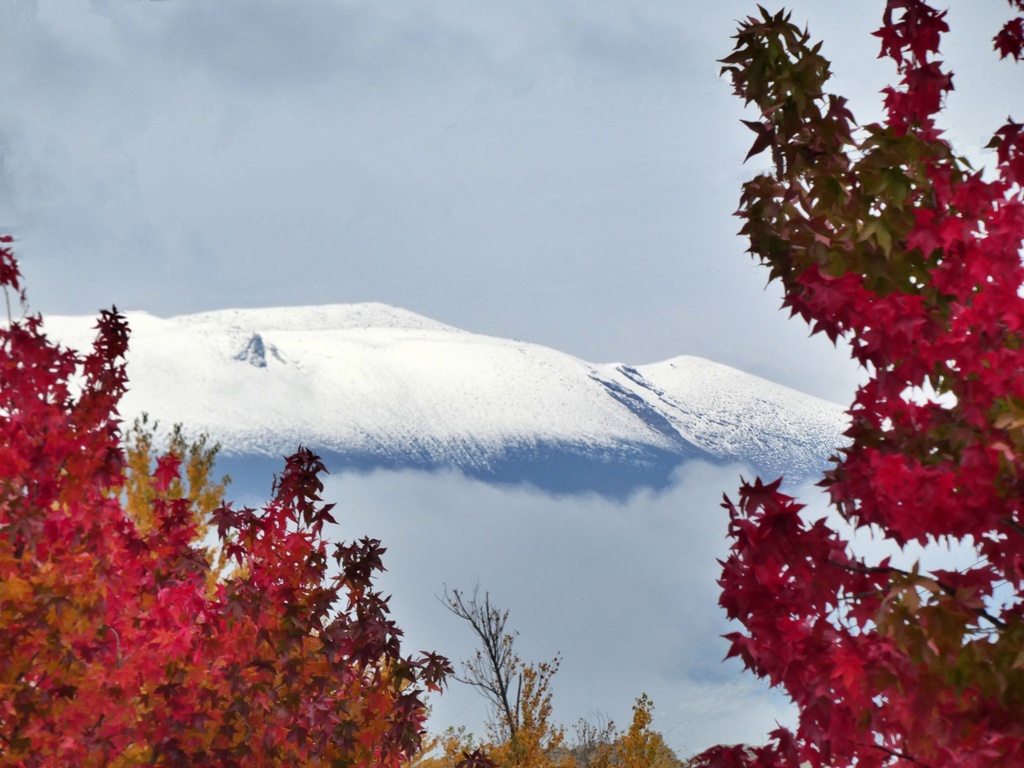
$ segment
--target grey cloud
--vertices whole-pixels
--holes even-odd
[[[745,257],[733,214],[741,182],[762,166],[740,164],[751,139],[739,119],[745,113],[716,73],[738,18],[755,11],[752,2],[638,2],[404,2],[246,0],[154,2],[11,2],[2,5],[0,64],[0,224],[16,227],[31,298],[39,310],[78,314],[115,303],[164,315],[224,307],[377,300],[397,304],[470,330],[538,341],[594,361],[649,362],[685,353],[703,355],[841,402],[848,401],[858,376],[843,350],[834,350],[778,311],[778,290],[764,291],[765,274]],[[891,76],[885,64],[874,61],[877,3],[809,0],[796,10],[835,58],[835,86],[864,120],[878,115],[878,91]],[[963,30],[950,40],[950,61],[973,91],[951,97],[949,120],[974,147],[1003,116],[1006,90],[977,86],[1009,71],[981,61],[1000,13],[956,7]]]
[[[223,87],[263,91],[264,95],[315,88],[338,78],[366,89],[399,87],[404,80],[439,74],[475,55],[470,40],[436,18],[430,10],[398,3],[345,3],[311,0],[298,5],[280,0],[255,3],[236,0],[215,3],[199,2],[167,3],[166,22],[157,28],[148,24],[151,9],[108,6],[118,24],[119,36],[135,55],[163,60],[169,68],[181,68],[218,80]],[[148,29],[149,34],[138,35],[139,28]]]

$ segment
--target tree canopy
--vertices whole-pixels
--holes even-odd
[[[28,315],[0,326],[0,764],[14,766],[214,765],[219,766],[399,766],[419,749],[425,716],[424,691],[438,689],[450,668],[437,654],[402,655],[399,629],[389,616],[388,601],[372,586],[385,550],[376,539],[336,544],[331,554],[322,533],[333,508],[321,502],[323,464],[304,448],[288,458],[275,482],[274,496],[261,511],[220,503],[211,516],[220,545],[236,567],[228,577],[210,579],[212,561],[198,537],[206,497],[190,499],[179,492],[181,456],[171,452],[156,458],[151,482],[125,488],[126,458],[116,409],[128,383],[125,364],[130,329],[116,309],[101,313],[92,350],[83,356],[49,342],[38,315]],[[0,238],[0,286],[8,299],[25,300],[9,236]],[[202,446],[189,465],[190,482],[209,488],[203,453]]]
[[[955,152],[936,122],[953,79],[939,58],[940,37],[948,30],[946,14],[919,0],[888,0],[877,35],[900,80],[884,90],[885,122],[858,126],[845,100],[824,90],[831,71],[821,47],[785,13],[761,12],[740,24],[734,52],[721,63],[737,94],[761,114],[747,125],[757,134],[749,156],[769,150],[775,167],[744,185],[739,212],[752,253],[784,287],[784,306],[833,340],[843,339],[869,376],[850,406],[849,441],[824,479],[837,521],[810,518],[798,501],[780,491],[780,481],[744,483],[736,500],[725,499],[732,550],[723,565],[721,605],[743,628],[729,635],[730,655],[788,694],[800,711],[796,731],[779,728],[765,748],[719,747],[704,753],[699,765],[918,767],[1024,765],[1024,272],[1022,265],[1024,150],[1022,125],[1011,120],[994,132],[995,168],[988,178]],[[895,567],[888,558],[870,562],[852,549],[848,531],[868,531],[897,545],[957,542],[974,553],[973,563],[945,571]],[[1024,1],[1010,0],[1014,15],[993,41],[1000,56],[1021,59]]]

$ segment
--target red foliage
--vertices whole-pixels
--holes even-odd
[[[854,529],[869,529],[897,544],[957,541],[974,548],[978,560],[958,571],[903,570],[853,555],[848,540],[824,520],[808,521],[796,501],[781,492],[779,482],[743,484],[737,502],[729,501],[731,553],[723,564],[721,605],[743,628],[729,635],[730,649],[753,673],[784,689],[800,710],[797,732],[776,731],[773,744],[753,750],[717,747],[700,757],[709,766],[959,766],[1024,765],[1024,306],[1021,246],[1024,239],[1024,138],[1021,125],[1010,121],[994,137],[997,176],[987,181],[955,155],[934,121],[953,80],[937,58],[946,16],[920,0],[889,0],[878,37],[902,76],[898,85],[885,90],[886,123],[856,127],[843,99],[823,93],[829,63],[784,13],[750,18],[740,26],[735,53],[723,61],[738,95],[762,110],[755,150],[772,149],[777,174],[760,176],[744,186],[740,212],[752,251],[784,285],[786,307],[833,340],[843,337],[870,376],[850,407],[849,443],[823,481],[838,514]],[[1001,55],[1021,58],[1023,20],[1017,16],[1004,27],[994,42]]]
[[[309,450],[299,449],[276,480],[274,497],[263,510],[221,508],[216,514],[219,533],[240,567],[208,590],[209,563],[198,548],[187,501],[156,499],[153,531],[141,534],[123,510],[118,494],[123,464],[116,407],[127,385],[124,362],[129,330],[117,311],[101,313],[94,350],[83,356],[56,346],[44,337],[38,316],[0,326],[0,766],[214,765],[218,766],[327,765],[396,767],[419,747],[425,715],[423,689],[437,689],[450,669],[444,659],[430,653],[413,660],[400,654],[400,631],[388,615],[387,599],[374,590],[371,578],[382,569],[380,541],[366,539],[334,548],[333,558],[341,574],[331,577],[323,524],[334,521],[320,499],[322,463]],[[0,285],[5,291],[21,289],[9,237],[0,240]],[[154,475],[164,489],[178,476],[177,460],[161,459]]]

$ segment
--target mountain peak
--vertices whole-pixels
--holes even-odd
[[[393,329],[439,331],[457,333],[458,329],[404,309],[377,302],[262,308],[245,308],[218,310],[173,317],[169,321],[188,326],[232,327],[244,330],[263,331],[333,331],[371,329]]]

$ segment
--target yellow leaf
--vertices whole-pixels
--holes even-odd
[[[33,593],[32,585],[28,582],[15,575],[7,578],[0,582],[0,602],[4,602],[9,601],[15,603],[20,603],[31,597]]]

